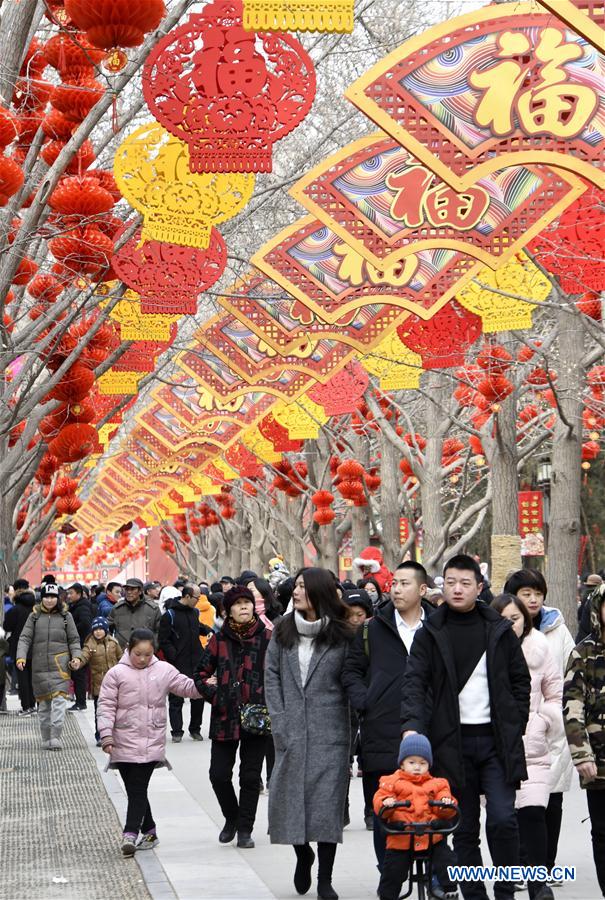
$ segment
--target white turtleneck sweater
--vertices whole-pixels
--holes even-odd
[[[294,622],[299,635],[298,650],[298,658],[302,685],[305,686],[307,678],[310,663],[313,653],[315,643],[315,639],[325,621],[321,619],[314,621],[307,621],[296,609],[294,612]]]

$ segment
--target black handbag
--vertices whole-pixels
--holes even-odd
[[[227,655],[231,678],[231,687],[238,703],[240,721],[240,725],[243,730],[252,734],[263,736],[271,734],[271,722],[268,709],[265,705],[254,703],[241,704],[241,684],[236,678],[234,663],[231,652],[231,643],[227,638]]]

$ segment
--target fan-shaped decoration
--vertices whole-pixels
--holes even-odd
[[[308,439],[317,438],[321,427],[327,422],[328,418],[322,407],[315,403],[307,396],[303,396],[298,400],[288,404],[280,402],[273,408],[273,414],[276,421],[286,428],[291,439]]]
[[[510,330],[530,329],[532,325],[532,314],[537,302],[547,300],[552,288],[549,280],[533,263],[526,254],[522,253],[495,271],[487,267],[481,270],[472,281],[468,283],[458,295],[457,299],[464,308],[481,316],[483,329],[486,333]],[[502,293],[493,293],[489,288],[493,288]]]
[[[321,405],[328,416],[342,415],[354,412],[368,385],[369,381],[368,374],[358,361],[352,361],[346,365],[325,384],[316,386],[309,391],[307,396],[313,401]]]
[[[362,358],[362,363],[366,370],[379,378],[379,382],[381,390],[393,390],[416,389],[420,386],[420,379],[423,369],[421,356],[408,348],[399,340],[397,333],[393,332],[382,340],[371,352]]]
[[[272,168],[272,144],[293,130],[309,112],[315,93],[315,74],[312,61],[298,41],[288,35],[256,34],[242,29],[242,0],[218,0],[205,7],[202,13],[192,16],[185,24],[174,29],[154,46],[146,62],[143,75],[143,93],[151,113],[173,134],[189,144],[191,172],[269,172]]]
[[[539,162],[574,171],[591,182],[605,186],[605,128],[597,85],[602,81],[602,56],[572,30],[560,27],[551,14],[491,4],[430,29],[408,41],[380,61],[347,89],[346,96],[383,130],[408,149],[433,172],[457,190],[463,190],[493,168],[495,158],[502,166]]]
[[[142,238],[207,249],[209,245],[212,227],[233,217],[248,203],[254,188],[254,174],[192,174],[189,170],[189,153],[187,145],[173,137],[155,122],[141,127],[128,136],[116,151],[114,165],[115,179],[122,194],[144,217]]]
[[[463,365],[466,351],[481,336],[481,321],[479,317],[464,309],[455,301],[451,301],[432,318],[427,321],[413,315],[397,328],[397,334],[404,345],[421,356],[423,368],[428,369],[446,368]]]
[[[352,32],[354,25],[354,0],[243,0],[243,27],[248,30],[272,31]]]
[[[144,43],[145,35],[158,27],[166,12],[163,0],[64,0],[65,11],[76,27],[86,32],[89,41],[96,47],[109,50],[116,47],[135,47]]]
[[[117,251],[112,260],[112,266],[119,278],[139,295],[141,312],[145,314],[196,314],[198,304],[198,296],[214,284],[224,271],[227,259],[227,252],[224,240],[216,229],[212,229],[209,246],[206,250],[150,240],[143,243],[140,230]],[[115,237],[116,243],[120,236],[119,232]]]

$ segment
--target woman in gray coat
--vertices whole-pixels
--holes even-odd
[[[266,656],[265,697],[271,718],[276,757],[271,779],[269,802],[269,831],[271,843],[293,844],[297,859],[293,884],[300,895],[307,893],[311,885],[311,871],[315,856],[309,842],[318,843],[318,897],[324,900],[339,900],[331,884],[336,847],[342,840],[346,797],[349,778],[349,753],[350,725],[348,699],[341,685],[341,672],[352,633],[346,618],[346,608],[338,596],[334,577],[330,571],[308,567],[297,574],[293,594],[293,612],[285,616],[276,627]]]
[[[59,602],[59,588],[54,583],[42,586],[40,604],[36,605],[26,621],[18,642],[16,665],[22,671],[29,656],[32,661],[32,680],[34,695],[39,705],[39,722],[44,749],[59,750],[62,746],[60,740],[67,704],[70,670],[79,668],[81,659],[80,639],[72,616],[64,605]]]

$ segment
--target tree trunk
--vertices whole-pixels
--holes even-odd
[[[5,7],[2,12],[0,28],[0,56],[2,63],[0,70],[0,96],[8,106],[11,99],[20,67],[28,45],[27,39],[31,29],[38,4],[38,0],[20,0],[20,2],[12,2]]]
[[[546,575],[549,588],[548,603],[561,610],[571,631],[575,632],[577,624],[577,581],[581,526],[581,483],[582,413],[583,406],[581,397],[585,382],[585,372],[581,361],[584,347],[584,334],[578,319],[562,306],[556,313],[559,328],[558,347],[559,364],[556,391],[559,407],[559,413],[554,430],[551,459],[552,469],[550,493],[550,520]]]
[[[500,592],[510,571],[521,567],[521,539],[519,535],[518,512],[518,493],[516,423],[517,407],[515,394],[511,394],[501,405],[497,414],[496,431],[493,441],[485,442],[486,455],[490,466],[490,474],[492,485],[491,583],[494,592]]]
[[[395,447],[382,432],[380,436],[381,458],[380,474],[381,478],[380,497],[380,510],[382,529],[382,549],[386,566],[392,571],[401,561],[401,550],[399,521],[401,511],[399,505],[399,468],[400,454]]]
[[[442,374],[436,371],[430,371],[423,375],[423,386],[427,396],[424,403],[425,421],[424,435],[427,443],[424,452],[424,461],[420,483],[420,493],[423,529],[423,564],[430,575],[440,574],[444,555],[442,548],[444,523],[442,505],[442,485],[443,411],[446,407],[446,392],[447,387]]]

